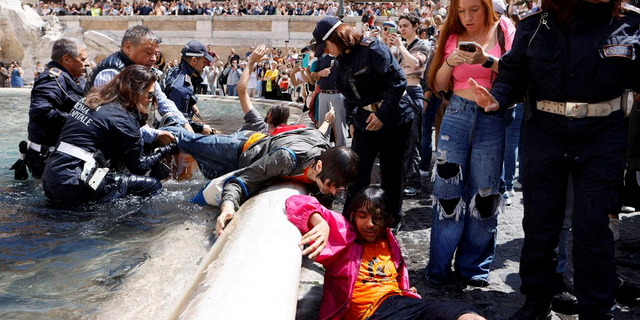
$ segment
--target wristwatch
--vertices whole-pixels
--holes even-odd
[[[489,55],[488,59],[482,64],[482,67],[487,68],[491,68],[493,65],[495,61],[494,57],[490,55]]]

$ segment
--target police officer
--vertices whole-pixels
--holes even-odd
[[[523,139],[524,147],[521,166],[524,197],[524,213],[523,226],[525,235],[520,264],[521,292],[527,297],[524,305],[510,319],[551,319],[550,308],[553,295],[559,292],[562,279],[557,278],[555,252],[563,222],[567,179],[571,175],[574,188],[574,204],[572,217],[574,281],[580,320],[613,319],[616,272],[613,237],[608,225],[608,214],[615,204],[624,170],[624,154],[627,142],[624,123],[625,89],[640,90],[640,62],[637,57],[640,47],[640,10],[617,0],[589,0],[577,1],[543,0],[541,6],[522,16],[511,50],[500,61],[500,73],[493,85],[491,94],[476,86],[476,102],[488,112],[509,107],[516,98],[527,93],[527,108],[523,125]]]
[[[93,70],[87,81],[85,88],[85,93],[94,87],[100,87],[105,85],[109,82],[122,70],[128,66],[139,64],[151,69],[155,64],[157,57],[158,45],[162,41],[160,37],[148,27],[141,25],[137,25],[128,29],[123,36],[121,43],[121,50],[112,54],[100,62]],[[159,121],[166,115],[174,119],[174,122],[184,127],[191,132],[193,130],[183,115],[176,107],[174,103],[166,97],[160,88],[160,84],[156,84],[155,99],[157,102],[157,112],[156,119]],[[175,140],[172,134],[167,131],[153,129],[148,126],[145,126],[140,129],[145,143],[151,143],[155,141],[163,145]]]
[[[25,156],[25,161],[35,179],[40,179],[45,166],[45,162],[56,143],[61,130],[71,110],[78,100],[82,98],[84,94],[79,78],[84,70],[84,63],[87,58],[86,46],[74,38],[61,38],[54,42],[50,61],[43,72],[36,78],[31,94],[31,100],[29,112],[28,135],[28,150]]]
[[[140,125],[145,123],[147,115],[147,107],[153,98],[156,75],[143,66],[135,65],[124,69],[111,82],[97,90],[91,91],[86,98],[79,101],[71,111],[63,128],[55,151],[47,162],[42,178],[44,192],[48,199],[69,202],[108,201],[128,195],[146,196],[158,192],[162,186],[161,182],[155,178],[144,176],[160,159],[178,148],[173,143],[160,149],[149,156],[143,155],[140,129]],[[121,162],[126,166],[128,173],[121,172],[118,167]]]
[[[320,56],[323,52],[336,56],[339,62],[336,70],[330,71],[337,73],[336,86],[345,97],[345,105],[348,123],[352,132],[352,149],[359,156],[358,171],[354,184],[349,188],[344,208],[348,208],[351,200],[359,190],[370,184],[370,175],[376,156],[380,153],[381,188],[386,192],[388,210],[394,217],[393,227],[397,227],[400,222],[400,216],[402,201],[403,164],[405,151],[409,138],[414,114],[411,104],[411,100],[405,93],[407,81],[401,68],[386,45],[376,38],[364,37],[356,31],[354,27],[343,23],[335,17],[326,17],[318,22],[313,32],[317,45],[315,55]]]
[[[200,42],[195,40],[190,40],[181,51],[182,58],[178,67],[170,69],[167,73],[161,85],[163,91],[170,100],[174,102],[177,108],[182,112],[184,116],[189,122],[195,133],[210,134],[212,128],[208,125],[199,123],[192,120],[193,116],[200,116],[196,105],[198,98],[194,91],[203,81],[201,74],[205,66],[214,61],[214,59],[207,51],[205,45]]]

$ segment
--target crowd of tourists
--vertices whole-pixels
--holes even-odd
[[[526,302],[509,320],[551,320],[552,312],[578,314],[581,320],[609,320],[614,318],[618,280],[614,255],[620,211],[635,211],[638,187],[640,160],[636,138],[640,113],[633,92],[640,92],[640,65],[634,53],[640,49],[640,9],[622,0],[539,1],[453,0],[447,9],[428,1],[422,8],[412,3],[356,4],[351,10],[363,18],[360,28],[336,18],[335,2],[317,3],[230,2],[198,4],[179,2],[134,5],[105,2],[76,7],[77,14],[110,15],[114,12],[173,14],[217,14],[283,14],[327,15],[316,22],[310,45],[301,49],[250,47],[246,53],[217,53],[200,41],[187,41],[178,60],[166,61],[157,48],[161,40],[153,30],[141,25],[130,27],[122,37],[121,48],[97,64],[87,75],[87,47],[76,39],[62,38],[54,43],[50,61],[35,79],[29,112],[28,139],[20,146],[24,159],[15,163],[16,178],[28,179],[27,169],[41,181],[46,196],[53,202],[111,201],[126,196],[151,196],[162,192],[162,181],[173,175],[170,158],[178,153],[192,155],[206,179],[213,179],[191,201],[220,207],[215,230],[219,236],[246,200],[280,178],[305,183],[310,193],[286,200],[286,217],[302,232],[301,250],[326,268],[320,319],[421,319],[484,320],[471,301],[447,303],[423,300],[411,284],[395,233],[402,228],[402,198],[420,195],[426,176],[433,181],[433,204],[429,260],[424,276],[431,286],[461,283],[472,288],[490,286],[489,274],[495,257],[498,219],[518,187],[523,190],[525,235],[520,263],[521,290]],[[220,134],[199,115],[198,93],[238,96],[244,115],[244,125],[232,134]],[[252,96],[278,100],[298,100],[314,124],[289,124],[287,107],[276,104],[262,118],[253,106]],[[566,284],[567,230],[573,231],[573,285]],[[342,213],[328,209],[341,191],[347,195]],[[381,185],[371,187],[371,171],[378,160]],[[379,25],[374,22],[378,15],[390,16]],[[54,12],[40,3],[42,14]],[[431,139],[435,127],[435,157]]]
[[[184,1],[114,1],[108,0],[103,1],[67,4],[63,3],[46,3],[40,2],[32,7],[40,15],[79,15],[102,16],[153,15],[279,15],[338,16],[339,1],[273,1],[269,0],[261,1]],[[349,1],[345,1],[344,16],[355,16],[359,17],[364,15],[381,16],[393,16],[397,17],[401,14],[413,12],[420,16],[433,15],[437,14],[446,15],[446,8],[442,7],[439,2],[427,1],[421,6],[413,2],[374,2],[349,4]]]

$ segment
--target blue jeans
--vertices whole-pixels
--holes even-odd
[[[228,92],[228,96],[238,96],[236,88],[237,88],[237,84],[235,85],[227,85]]]
[[[406,86],[407,94],[413,99],[415,116],[409,140],[409,144],[405,152],[405,156],[403,164],[404,180],[404,188],[412,187],[419,190],[421,187],[421,183],[419,170],[420,158],[420,147],[422,135],[421,133],[422,121],[422,108],[424,95],[421,85],[415,86]]]
[[[432,139],[433,127],[438,109],[441,107],[442,100],[433,94],[430,98],[426,112],[423,113],[422,118],[422,128],[421,151],[421,161],[419,166],[420,170],[427,171],[429,170],[431,166],[433,142]]]
[[[186,130],[184,128],[172,126],[160,128],[173,133],[177,140],[178,147],[183,151],[193,156],[197,162],[204,176],[208,179],[213,179],[227,173],[238,169],[238,162],[241,151],[247,139],[247,133],[243,130],[230,135],[205,135],[193,133]]]
[[[504,163],[501,180],[501,188],[505,189],[499,191],[509,191],[513,190],[513,184],[515,176],[516,163],[519,158],[519,153],[520,149],[518,147],[520,139],[521,124],[524,112],[524,103],[518,103],[513,109],[506,111],[512,113],[513,120],[506,128]]]
[[[491,264],[494,258],[496,241],[497,216],[502,207],[502,200],[498,191],[504,146],[504,114],[500,112],[494,115],[484,115],[475,102],[453,95],[445,113],[441,127],[433,179],[435,180],[434,191],[433,223],[431,231],[430,258],[426,271],[427,278],[433,283],[442,284],[450,281],[452,276],[451,263],[455,252],[456,256],[455,269],[457,274],[465,280],[487,280]]]

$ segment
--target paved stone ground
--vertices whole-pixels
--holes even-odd
[[[445,301],[466,301],[478,307],[487,319],[505,320],[523,304],[525,298],[519,293],[520,279],[518,273],[520,253],[523,241],[523,233],[521,225],[523,214],[523,207],[521,203],[522,192],[517,192],[512,205],[507,207],[504,213],[499,217],[498,240],[495,259],[490,276],[491,286],[484,288],[473,288],[460,285],[450,285],[442,287],[429,286],[424,278],[424,273],[429,257],[429,239],[432,217],[430,193],[432,186],[431,182],[424,178],[422,192],[414,198],[405,198],[403,205],[404,216],[401,228],[397,235],[402,248],[404,257],[408,265],[411,283],[425,299]],[[299,297],[297,319],[316,319],[322,293],[322,272],[320,267],[304,257]],[[616,257],[621,258],[635,258],[636,264],[640,263],[640,213],[621,214],[621,240],[616,243]],[[629,306],[620,303],[615,315],[618,320],[640,319],[640,301],[636,301],[635,305]],[[618,266],[618,272],[636,283],[640,284],[640,270]],[[578,317],[556,314],[553,319],[578,319]],[[341,210],[339,203],[334,209]],[[572,264],[567,267],[572,271]]]

